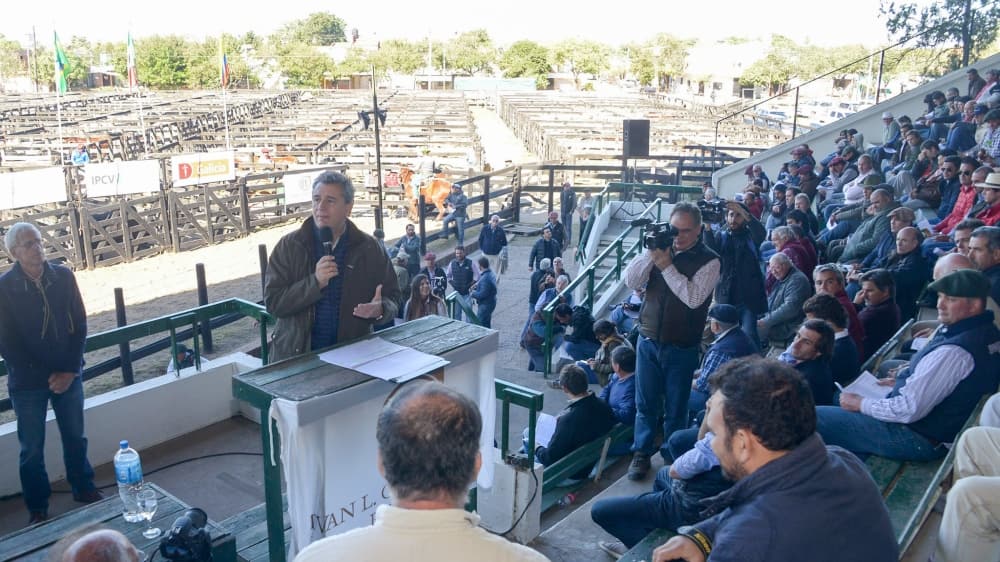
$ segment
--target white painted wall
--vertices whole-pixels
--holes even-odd
[[[956,87],[964,95],[967,90],[968,82],[964,68],[892,98],[877,105],[805,134],[718,171],[713,176],[712,181],[720,197],[732,198],[734,194],[746,186],[746,178],[742,173],[748,165],[759,164],[773,181],[783,163],[791,160],[790,151],[796,146],[805,143],[813,150],[813,156],[818,162],[835,149],[835,140],[840,130],[854,128],[864,134],[866,144],[881,143],[883,127],[881,116],[883,112],[889,111],[896,117],[907,115],[915,120],[925,112],[926,107],[922,101],[925,95],[935,90],[945,91],[951,87]],[[983,77],[988,69],[1000,67],[1000,53],[973,63]]]
[[[232,376],[259,367],[260,360],[239,352],[222,358],[202,361],[202,372],[197,372],[193,367],[183,370],[180,377],[168,374],[85,399],[85,424],[89,445],[88,456],[93,466],[112,462],[120,440],[127,439],[132,447],[139,451],[226,419],[240,413],[239,405],[232,395]],[[19,447],[15,421],[0,425],[0,495],[18,494],[21,489],[18,473]],[[54,416],[50,409],[46,423],[47,435],[45,453],[48,474],[52,482],[65,478],[60,437]]]

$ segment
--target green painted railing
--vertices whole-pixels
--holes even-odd
[[[506,459],[510,452],[519,453],[521,448],[519,439],[516,450],[510,451],[510,436],[509,432],[510,410],[511,404],[528,409],[528,437],[529,443],[534,443],[538,415],[542,410],[544,402],[544,393],[500,379],[495,379],[495,388],[496,398],[501,401],[501,426],[500,449],[502,458]]]
[[[459,294],[455,291],[447,294],[445,298],[446,306],[449,317],[455,318],[456,307],[459,307],[465,314],[467,319],[467,323],[478,325],[482,325],[481,321],[468,304],[461,299],[457,298]]]
[[[261,346],[261,356],[262,364],[268,364],[267,330],[269,325],[273,325],[274,319],[263,306],[239,298],[232,298],[221,301],[109,330],[89,336],[86,341],[85,352],[89,352],[116,346],[151,336],[163,334],[170,336],[172,358],[177,356],[177,328],[190,326],[194,328],[194,348],[196,364],[200,367],[200,347],[198,343],[198,326],[215,318],[235,313],[255,319],[258,323]],[[7,375],[5,362],[0,361],[0,376]],[[0,410],[4,409],[5,404],[9,409],[9,400],[0,402]]]

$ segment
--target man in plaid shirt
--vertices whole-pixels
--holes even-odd
[[[724,364],[733,359],[753,354],[758,352],[758,348],[739,327],[739,315],[737,310],[733,305],[725,304],[716,304],[710,308],[708,315],[711,332],[717,336],[704,355],[701,369],[696,371],[697,377],[692,383],[692,389],[688,404],[689,413],[693,417],[706,408],[705,404],[710,394],[708,382],[709,376]]]

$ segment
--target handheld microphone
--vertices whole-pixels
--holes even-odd
[[[332,256],[334,247],[333,238],[333,232],[331,228],[327,226],[323,226],[319,232],[320,240],[325,250],[326,255]]]

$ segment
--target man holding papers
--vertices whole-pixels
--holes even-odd
[[[944,444],[951,443],[983,395],[995,392],[1000,380],[1000,332],[993,324],[993,313],[985,309],[990,283],[979,271],[960,269],[932,283],[929,288],[938,293],[937,310],[942,326],[897,376],[892,391],[883,399],[866,398],[850,392],[840,394],[840,406],[817,406],[817,430],[827,444],[841,446],[857,454],[873,454],[897,460],[929,460],[946,455]]]

